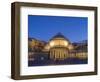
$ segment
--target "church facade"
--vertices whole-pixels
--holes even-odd
[[[63,60],[67,58],[69,54],[69,51],[73,49],[73,47],[69,40],[66,38],[60,33],[58,33],[58,34],[51,38],[47,45],[46,44],[44,52],[45,50],[48,51],[50,54],[50,59],[59,60]]]
[[[65,36],[60,33],[58,33],[58,34],[51,38],[47,45],[45,47],[43,51],[48,51],[46,52],[50,53],[50,59],[59,60],[63,60],[67,58],[84,58],[82,59],[87,58],[87,49],[86,51],[87,47],[86,49],[87,45],[88,44],[83,45],[79,44],[81,45],[75,46],[65,37]],[[81,46],[80,49],[76,50],[79,46]],[[83,49],[82,49],[85,45],[86,47]]]
[[[65,36],[60,33],[58,33],[53,37],[48,41],[48,42],[36,40],[37,39],[31,39],[27,42],[30,42],[28,43],[29,47],[29,51],[28,54],[29,60],[33,60],[32,61],[37,59],[38,60],[54,60],[52,61],[59,60],[59,61],[62,60],[60,61],[66,60],[70,58],[70,59],[73,58],[71,59],[75,58],[82,59],[87,59],[88,57],[87,50],[88,52],[87,47],[87,42],[79,43],[71,43]]]

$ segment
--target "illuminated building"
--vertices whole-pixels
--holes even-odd
[[[43,41],[42,41],[32,38],[31,37],[28,41],[29,51],[28,50],[29,57],[28,55],[30,61],[31,60],[35,60],[33,59],[42,60],[65,60],[69,58],[74,58],[83,59],[87,59],[88,55],[87,54],[87,42],[83,43],[84,42],[75,43],[71,43],[65,36],[60,33],[58,33],[47,42]]]
[[[48,44],[46,45],[45,49],[49,51],[50,55],[50,59],[58,60],[62,60],[67,58],[68,56],[69,58],[69,51],[73,49],[73,47],[69,40],[66,38],[60,33],[59,33],[56,35],[51,39],[50,40]]]

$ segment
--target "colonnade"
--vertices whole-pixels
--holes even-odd
[[[58,60],[56,59],[61,60],[66,59],[68,55],[68,50],[65,48],[60,49],[62,48],[56,48],[58,49],[55,48],[53,49],[51,49],[50,52],[50,59],[53,59]]]

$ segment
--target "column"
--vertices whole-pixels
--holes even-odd
[[[62,55],[62,59],[66,59],[64,57],[64,50],[61,51]]]
[[[60,49],[60,57],[62,60],[62,53]]]
[[[52,51],[52,49],[50,52],[50,59],[52,59],[52,54],[53,56]]]
[[[55,60],[55,51],[53,49],[53,57]]]
[[[62,60],[62,50],[60,50],[60,57]]]

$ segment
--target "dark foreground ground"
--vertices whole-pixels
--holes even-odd
[[[72,58],[70,59],[71,58],[64,60],[55,60],[57,61],[52,60],[48,59],[50,60],[43,60],[45,59],[31,61],[28,61],[28,66],[42,66],[55,65],[68,65],[73,64],[71,65],[76,64],[87,64],[88,62],[88,60],[86,59],[82,59]]]

